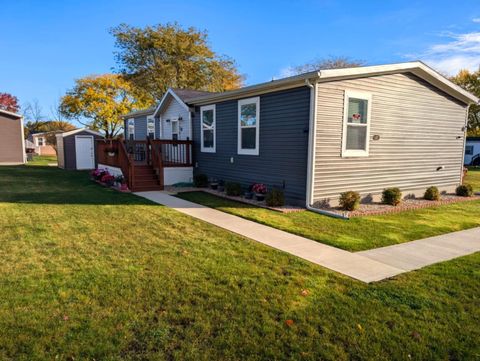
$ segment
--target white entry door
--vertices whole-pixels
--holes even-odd
[[[76,167],[78,170],[89,169],[95,169],[94,146],[94,141],[92,136],[76,136]]]

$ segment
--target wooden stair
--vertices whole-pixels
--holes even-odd
[[[163,190],[163,186],[161,185],[157,175],[155,171],[152,166],[148,165],[134,165],[134,185],[131,190],[135,192],[152,191]]]

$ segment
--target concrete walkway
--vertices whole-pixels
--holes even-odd
[[[473,229],[377,249],[354,253],[343,250],[302,237],[216,210],[211,208],[174,197],[164,192],[156,191],[134,193],[137,195],[174,209],[180,212],[215,225],[272,247],[286,252],[366,283],[382,280],[406,272],[439,262],[480,251],[480,228]]]

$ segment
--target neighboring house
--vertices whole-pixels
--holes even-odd
[[[24,164],[26,159],[25,150],[24,136],[23,119],[21,115],[0,109],[0,165],[5,165]]]
[[[465,155],[464,164],[467,165],[480,165],[480,137],[467,137],[466,141],[465,150]]]
[[[29,135],[28,140],[29,140],[34,144],[35,148],[35,152],[37,155],[48,156],[55,156],[56,154],[55,148],[51,145],[47,143],[47,137],[48,133],[44,132],[40,132],[42,133],[34,133]]]
[[[244,187],[257,182],[283,189],[288,202],[302,204],[310,207],[325,204],[336,205],[341,193],[349,190],[360,192],[363,201],[379,200],[383,189],[398,186],[406,196],[422,196],[427,187],[435,185],[442,191],[452,192],[462,179],[466,120],[468,104],[478,103],[478,99],[421,62],[409,62],[396,64],[316,71],[221,93],[209,94],[179,99],[193,112],[181,116],[183,123],[179,126],[188,131],[177,136],[190,137],[193,142],[193,158],[194,174],[204,173],[211,179],[240,182]],[[147,116],[152,117],[158,137],[167,136],[173,138],[172,134],[162,128],[174,117],[164,115],[165,110],[160,105],[156,110],[127,116],[125,125],[127,137],[140,143],[147,135]],[[178,90],[169,90],[162,101],[169,98],[175,101]],[[160,179],[160,186],[168,184]]]

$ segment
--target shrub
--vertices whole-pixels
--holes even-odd
[[[273,188],[268,194],[267,194],[265,199],[267,207],[268,206],[275,207],[279,206],[283,206],[285,203],[285,199],[283,190]]]
[[[240,196],[242,193],[242,189],[240,184],[235,182],[226,182],[225,185],[225,191],[227,195],[232,196]]]
[[[261,194],[266,194],[268,190],[267,191],[267,187],[263,184],[259,183],[252,185],[252,190],[254,193]]]
[[[348,191],[341,194],[339,202],[342,209],[348,211],[352,211],[356,210],[359,206],[360,202],[360,194],[357,192],[352,191]]]
[[[462,184],[464,185],[459,185],[456,189],[456,195],[459,196],[466,197],[470,197],[474,194],[472,185],[468,184]]]
[[[438,188],[434,186],[427,188],[424,195],[424,199],[434,201],[436,201],[440,199],[440,194]]]
[[[399,188],[386,188],[382,193],[382,203],[391,205],[396,206],[401,203],[402,194]]]
[[[203,174],[196,174],[198,175],[194,175],[193,179],[195,187],[200,187],[198,188],[207,187],[208,185],[208,179],[207,175]]]

